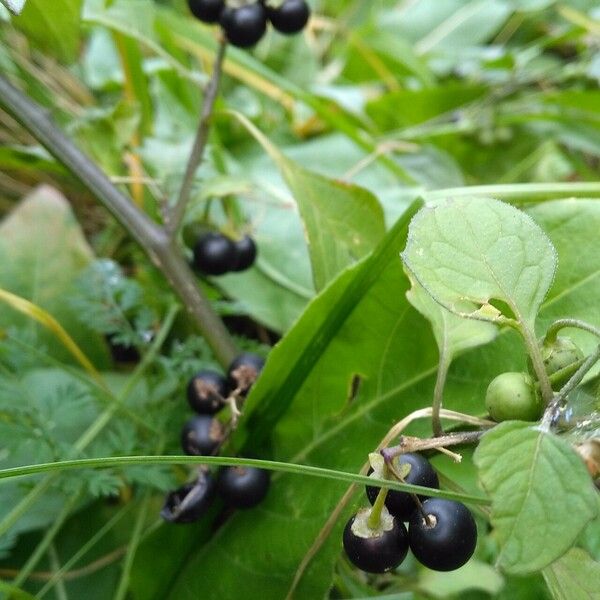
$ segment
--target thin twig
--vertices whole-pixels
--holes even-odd
[[[212,74],[207,86],[198,127],[196,135],[186,168],[183,180],[177,201],[166,224],[166,228],[171,238],[175,237],[181,224],[190,195],[195,174],[203,159],[210,129],[210,124],[215,102],[217,98],[223,63],[227,46],[227,40],[223,37],[220,42],[214,63]]]
[[[50,152],[61,163],[110,211],[117,220],[141,246],[155,265],[159,268],[172,286],[221,364],[227,366],[237,353],[236,347],[225,326],[197,285],[196,278],[179,249],[164,229],[155,223],[115,186],[90,158],[77,147],[52,121],[45,110],[12,85],[6,78],[0,76],[0,106],[12,116]]]

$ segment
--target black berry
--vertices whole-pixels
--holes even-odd
[[[267,10],[268,18],[276,30],[284,34],[294,34],[300,32],[305,26],[308,21],[310,14],[310,9],[305,0],[285,0],[278,8],[268,7]]]
[[[243,396],[249,390],[264,366],[265,362],[263,358],[253,353],[244,353],[236,357],[229,367],[228,372],[228,383],[232,389],[240,389]]]
[[[236,508],[249,508],[254,506],[261,502],[266,495],[270,484],[270,475],[266,470],[250,467],[227,467],[221,470],[217,484],[218,490],[221,496],[226,503]]]
[[[411,467],[409,473],[405,478],[405,482],[411,484],[424,486],[437,489],[439,488],[439,482],[437,474],[427,459],[420,454],[412,453],[403,454],[393,462],[396,469],[401,470],[403,464],[409,464]],[[407,521],[410,517],[416,507],[414,500],[410,494],[394,490],[390,490],[387,495],[385,503],[390,513],[403,521]],[[371,486],[367,486],[366,491],[369,501],[373,504],[376,498],[380,488]],[[421,499],[427,498],[420,495]]]
[[[214,371],[207,370],[199,372],[190,379],[187,388],[187,397],[190,407],[196,412],[200,414],[214,414],[222,408],[224,399],[228,396],[229,391],[225,377]]]
[[[383,573],[397,567],[406,557],[408,550],[408,541],[407,532],[404,524],[397,519],[388,515],[388,522],[386,527],[382,526],[377,530],[369,530],[365,523],[365,518],[361,524],[361,511],[347,522],[343,535],[343,546],[348,557],[355,566],[364,571],[372,573]]]
[[[428,525],[420,511],[415,510],[409,521],[408,531],[410,548],[415,556],[424,566],[437,571],[449,571],[457,569],[466,563],[473,554],[476,546],[477,536],[476,524],[472,515],[464,504],[457,502],[439,498],[431,498],[422,503],[424,513],[433,521]]]
[[[202,273],[209,275],[222,275],[229,271],[235,266],[236,260],[236,255],[235,246],[232,240],[221,234],[217,233],[207,233],[200,237],[196,243],[193,250],[193,266]]]
[[[137,363],[140,359],[140,354],[136,347],[132,345],[126,344],[116,341],[116,337],[115,334],[108,334],[106,337],[112,357],[115,362],[126,363]]]
[[[211,455],[217,448],[224,438],[224,430],[221,422],[207,415],[198,415],[189,420],[184,426],[181,433],[181,442],[184,452],[189,455]]]
[[[189,523],[195,521],[208,509],[214,496],[215,488],[215,481],[209,473],[202,473],[195,483],[185,485],[167,494],[161,513],[162,518],[169,522],[180,523]]]
[[[262,38],[266,30],[267,20],[266,11],[264,7],[260,2],[235,8],[231,7],[226,7],[223,11],[220,18],[220,22],[228,40],[232,45],[243,48],[252,47]]]
[[[225,5],[224,0],[188,0],[189,9],[196,18],[206,23],[217,23],[219,20]]]
[[[235,243],[234,242],[236,254],[236,263],[232,270],[238,272],[243,271],[251,267],[255,261],[257,254],[257,248],[255,243],[250,236],[246,236]]]

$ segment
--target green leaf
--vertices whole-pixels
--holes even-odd
[[[504,585],[503,577],[491,566],[477,560],[472,560],[457,570],[450,572],[437,572],[425,568],[420,574],[417,584],[418,589],[428,597],[441,598],[456,598],[468,591],[475,590],[484,592],[492,597],[496,596]]]
[[[252,123],[239,113],[232,113],[260,143],[278,166],[298,206],[306,230],[315,286],[318,291],[322,289],[346,267],[356,260],[366,256],[384,236],[385,230],[383,211],[375,196],[367,190],[355,185],[327,178],[317,173],[307,170],[284,156]]]
[[[554,600],[600,600],[600,563],[595,561],[583,550],[579,548],[573,548],[562,557],[543,570],[543,576]]]
[[[484,435],[474,457],[480,472],[480,481],[492,498],[491,520],[501,547],[498,559],[499,566],[511,574],[526,574],[544,568],[561,556],[570,548],[587,523],[596,515],[598,508],[596,493],[589,475],[581,459],[567,442],[552,434],[541,431],[520,422],[505,422]]]
[[[72,62],[76,59],[80,41],[80,15],[82,0],[53,0],[49,2],[45,0],[29,0],[20,14],[12,20],[15,27],[23,31],[28,36],[29,41],[55,56],[60,61]]]
[[[6,7],[12,12],[17,15],[20,14],[24,7],[27,0],[0,0],[2,4]]]
[[[39,188],[17,205],[0,225],[0,287],[29,300],[49,312],[66,330],[92,362],[99,366],[108,363],[107,351],[100,337],[81,324],[75,311],[66,301],[73,293],[75,280],[92,259],[93,255],[74,216],[66,199],[54,189],[46,186]],[[22,340],[39,349],[45,348],[52,357],[72,363],[72,356],[56,340],[50,332],[20,314],[3,307],[0,313],[0,328],[15,326],[20,328]]]
[[[446,361],[451,361],[454,356],[469,349],[492,341],[496,335],[497,329],[493,324],[481,321],[469,320],[460,317],[451,312],[435,301],[418,282],[413,281],[411,289],[407,293],[408,300],[418,311],[430,321],[437,344],[440,351],[440,356],[444,356]]]
[[[402,256],[408,269],[435,300],[453,312],[472,318],[494,321],[499,319],[499,312],[493,305],[493,300],[507,304],[518,320],[532,327],[541,304],[552,282],[557,264],[556,252],[546,234],[524,213],[509,205],[493,199],[467,197],[444,201],[420,210],[411,223],[408,242]]]

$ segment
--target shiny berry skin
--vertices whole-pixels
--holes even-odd
[[[229,367],[228,372],[228,380],[229,384],[232,389],[240,388],[242,395],[246,393],[255,381],[264,366],[265,362],[263,358],[253,353],[243,353],[236,357]]]
[[[188,0],[188,6],[193,15],[198,19],[206,23],[217,23],[219,20],[225,5],[225,0]]]
[[[401,454],[394,462],[394,466],[400,471],[403,464],[410,464],[411,468],[405,479],[406,483],[439,489],[439,482],[437,474],[427,459],[420,454],[412,453]],[[390,513],[402,521],[408,521],[416,506],[411,494],[394,490],[390,490],[387,495],[385,504]],[[380,488],[371,486],[367,486],[366,491],[369,501],[373,504],[376,498]],[[418,496],[422,501],[427,496]]]
[[[220,18],[220,24],[230,44],[241,48],[248,48],[253,46],[262,38],[266,31],[267,21],[266,11],[264,7],[260,2],[235,8],[231,7],[226,7],[223,11]]]
[[[534,421],[538,420],[542,414],[544,405],[541,396],[535,389],[533,379],[525,372],[506,372],[494,378],[487,388],[485,400],[486,407],[492,419],[498,422],[509,420]]]
[[[283,4],[276,8],[270,7],[267,8],[267,15],[274,28],[281,33],[286,34],[294,34],[300,32],[305,26],[308,21],[310,14],[310,9],[305,0],[284,0]]]
[[[228,396],[229,392],[226,378],[215,371],[206,370],[199,372],[190,379],[187,388],[187,397],[189,405],[196,413],[209,415],[214,414],[220,410],[223,406],[224,399]]]
[[[431,498],[423,502],[423,509],[426,514],[432,516],[434,521],[433,526],[428,526],[420,512],[416,509],[409,521],[408,528],[409,545],[414,555],[424,566],[437,571],[449,571],[457,569],[466,563],[470,559],[474,552],[477,540],[477,530],[474,518],[471,513],[463,503],[437,498]]]
[[[184,451],[187,455],[204,456],[211,455],[218,447],[224,438],[224,428],[220,421],[207,415],[198,415],[189,420],[184,426],[181,433],[181,444]]]
[[[213,477],[208,473],[202,473],[199,478],[195,483],[187,484],[167,494],[161,513],[161,517],[167,521],[177,523],[190,523],[198,520],[209,507],[214,497],[216,486]]]
[[[257,254],[257,246],[251,237],[247,236],[238,241],[234,242],[236,253],[236,263],[232,270],[232,271],[239,272],[244,271],[251,267],[255,261]]]
[[[262,469],[251,467],[237,467],[233,466],[222,469],[218,478],[217,487],[219,493],[225,503],[236,508],[244,509],[254,507],[263,500],[268,491],[270,483],[270,476],[269,472]]]
[[[371,573],[383,573],[397,567],[406,557],[408,550],[408,536],[404,524],[397,519],[393,518],[393,524],[391,529],[374,532],[371,537],[362,537],[353,531],[353,525],[358,515],[354,515],[346,524],[343,534],[343,543],[344,549],[350,561],[361,570]]]
[[[236,262],[236,255],[235,246],[232,240],[219,233],[208,233],[201,236],[197,241],[193,250],[193,265],[195,269],[207,275],[221,275],[226,273],[234,267]]]

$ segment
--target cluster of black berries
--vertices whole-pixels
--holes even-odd
[[[214,371],[207,370],[201,371],[191,378],[187,388],[187,398],[190,406],[197,414],[185,424],[181,433],[181,442],[184,452],[189,455],[207,456],[216,454],[226,437],[226,426],[215,416],[228,402],[232,402],[232,411],[237,411],[236,401],[245,397],[264,365],[264,360],[255,354],[243,353],[231,363],[226,377]],[[178,523],[188,523],[197,520],[209,507],[217,492],[227,505],[234,508],[250,508],[259,503],[265,496],[269,487],[269,472],[251,467],[225,467],[220,470],[216,480],[207,468],[201,467],[197,480],[167,494],[161,515],[166,521]]]
[[[198,238],[193,249],[193,267],[198,271],[206,275],[222,275],[228,272],[241,272],[251,267],[257,257],[257,248],[255,243],[248,235],[239,240],[234,241],[220,233],[211,232],[204,234]]]
[[[229,6],[227,0],[187,0],[190,10],[196,18],[206,23],[219,23],[230,44],[246,49],[253,46],[264,36],[269,20],[276,30],[284,34],[294,34],[299,32],[305,27],[310,15],[310,9],[305,0],[284,0],[280,3],[275,0],[251,0],[245,3],[238,0],[232,3],[236,6]]]
[[[343,534],[343,544],[347,555],[352,563],[362,570],[373,573],[382,573],[399,566],[406,556],[409,548],[422,564],[433,570],[446,571],[457,569],[468,561],[475,549],[477,538],[476,524],[469,510],[461,503],[440,498],[414,497],[408,493],[390,490],[385,497],[385,504],[378,519],[374,524],[370,514],[375,508],[361,510],[348,521]],[[438,489],[439,484],[436,472],[425,458],[418,454],[406,453],[395,461],[396,470],[406,469],[402,465],[409,465],[410,469],[404,482]],[[369,501],[374,505],[380,492],[379,488],[367,486],[366,490]],[[408,529],[403,522],[408,522]]]

